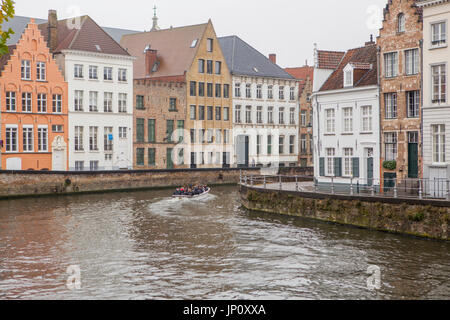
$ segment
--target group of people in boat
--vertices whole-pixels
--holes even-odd
[[[204,193],[209,190],[208,186],[204,185],[198,185],[194,186],[188,186],[179,188],[175,191],[173,195],[176,196],[193,196],[200,195]]]

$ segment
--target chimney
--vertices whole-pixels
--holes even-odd
[[[370,37],[370,41],[365,43],[365,46],[374,45],[375,43],[373,39],[373,35],[371,33]]]
[[[144,53],[145,55],[145,64],[146,76],[150,76],[152,72],[152,70],[154,66],[157,61],[157,50],[154,50],[150,48],[150,45],[148,45],[145,49]]]
[[[276,60],[276,54],[269,54],[269,58],[275,65],[276,63],[277,58]]]
[[[48,15],[48,43],[50,50],[53,53],[55,51],[58,44],[58,35],[57,22],[58,24],[57,15],[57,11],[55,10],[49,10]]]

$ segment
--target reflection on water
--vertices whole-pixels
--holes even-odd
[[[216,188],[211,194],[199,199],[170,199],[168,191],[146,192],[17,200],[0,202],[0,299],[407,299],[425,299],[450,298],[450,243],[424,240],[293,218],[244,211],[240,207],[237,189],[232,187]],[[382,273],[382,289],[374,292],[367,289],[367,268],[371,265],[380,266]],[[81,289],[73,292],[66,287],[67,266],[78,265],[81,270]]]

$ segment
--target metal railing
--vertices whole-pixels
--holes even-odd
[[[309,176],[266,175],[268,176],[241,174],[240,179],[240,184],[244,186],[256,187],[264,189],[285,191],[306,192],[311,192],[325,194],[380,197],[420,199],[437,199],[450,201],[450,180],[444,179],[372,179],[368,181],[363,179],[328,178],[320,181]]]

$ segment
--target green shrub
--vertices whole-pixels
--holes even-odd
[[[383,164],[383,168],[389,170],[395,170],[397,167],[397,162],[395,161],[384,161]]]

